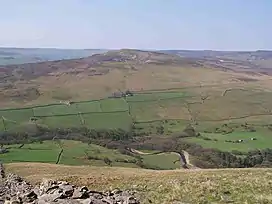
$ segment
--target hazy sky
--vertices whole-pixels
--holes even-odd
[[[229,50],[241,50],[272,49],[272,0],[0,0],[0,46],[11,47],[47,47],[70,48],[128,48],[161,49],[206,49]]]

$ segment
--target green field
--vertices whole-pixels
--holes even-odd
[[[149,166],[154,168],[158,167],[161,169],[179,169],[180,167],[179,156],[174,153],[160,153],[162,154],[146,155],[141,155],[141,156],[143,159],[143,163]]]
[[[27,122],[29,121],[32,116],[33,118],[33,112],[31,108],[27,108],[29,109],[20,109],[14,110],[16,109],[8,110],[0,110],[0,117],[4,117],[4,119],[8,122],[13,122],[18,124],[23,122]]]
[[[82,126],[82,124],[79,115],[70,115],[66,116],[53,116],[43,117],[39,119],[37,123],[45,126],[51,128],[62,128],[77,127]]]
[[[39,106],[31,108],[6,110],[0,110],[0,115],[3,119],[0,123],[0,130],[9,130],[16,131],[20,126],[20,130],[25,126],[29,124],[31,119],[36,118],[35,124],[42,125],[51,128],[55,128],[59,127],[64,128],[83,126],[96,129],[107,128],[109,129],[114,128],[118,128],[127,129],[131,123],[132,119],[133,118],[140,121],[152,120],[157,119],[162,119],[173,114],[170,112],[175,112],[177,117],[181,115],[185,115],[186,110],[175,111],[174,109],[179,106],[184,102],[186,94],[185,92],[158,92],[156,93],[143,93],[128,97],[126,99],[120,98],[107,98],[97,101],[91,101],[77,102],[70,105],[60,104],[55,104],[44,106]]]
[[[215,92],[216,94],[211,96],[203,103],[200,96],[196,97],[193,93],[185,89],[165,92],[155,92],[137,93],[126,98],[107,98],[96,101],[85,101],[73,103],[70,106],[59,104],[20,109],[0,110],[0,116],[2,116],[0,123],[0,130],[17,131],[26,131],[35,130],[35,125],[40,125],[51,128],[86,127],[92,129],[120,129],[128,130],[131,126],[133,120],[135,123],[136,132],[142,135],[161,135],[168,136],[174,133],[182,132],[185,127],[192,122],[191,118],[195,119],[194,126],[197,132],[201,133],[201,135],[212,140],[206,140],[202,138],[187,138],[186,141],[196,143],[209,148],[216,148],[225,151],[239,150],[240,151],[246,151],[258,148],[262,149],[270,147],[271,142],[270,129],[266,126],[272,124],[272,115],[268,111],[271,106],[269,102],[271,96],[271,92],[242,91],[236,90],[229,92],[222,98],[221,92]],[[233,143],[225,142],[225,140],[235,140],[244,139],[254,137],[258,140],[250,141],[246,140],[242,143]],[[255,128],[257,132],[249,132],[244,130],[243,125],[246,123]],[[224,134],[215,131],[219,130],[226,131],[232,130],[230,134]],[[34,115],[37,121],[29,121]],[[188,108],[187,103],[191,103]]]
[[[108,99],[102,100],[100,101],[101,105],[101,108],[103,112],[120,111],[124,111],[128,110],[128,105],[127,103],[123,98],[119,99],[120,98],[114,99],[110,98]]]
[[[179,98],[170,99],[172,98],[166,98],[163,100],[154,101],[138,102],[131,102],[129,103],[131,107],[131,114],[135,117],[137,121],[147,121],[151,120],[168,119],[182,119],[189,120],[189,114],[185,104],[186,101],[191,99],[192,98],[181,97]]]
[[[61,105],[56,105],[41,107],[34,108],[34,111],[35,117],[44,116],[64,115],[69,114],[76,114],[80,112],[84,113],[87,112],[100,112],[100,106],[99,101],[95,101],[91,102],[88,102],[76,103],[69,105],[71,106],[60,104]]]
[[[21,145],[7,145],[4,147],[8,148],[9,152],[5,154],[0,154],[0,160],[6,163],[23,162],[33,162],[52,163],[56,163],[57,157],[59,153],[61,148],[64,150],[60,159],[59,164],[72,165],[85,165],[106,166],[104,159],[106,157],[113,162],[111,164],[112,166],[133,167],[139,167],[135,164],[136,158],[122,154],[117,150],[113,150],[102,147],[97,145],[91,144],[90,145],[77,141],[63,140],[57,141],[46,141],[39,143],[26,144],[21,148],[18,147]],[[175,165],[174,162],[179,159],[178,155],[170,153],[163,153],[156,155],[141,155],[144,164],[151,168],[172,169],[180,168],[180,164],[178,161]],[[89,159],[87,158],[89,155]]]
[[[110,113],[104,113],[86,114],[82,114],[82,116],[85,122],[84,125],[85,126],[89,128],[98,129],[113,129],[120,128],[126,130],[128,129],[131,123],[131,118],[128,113],[129,112],[114,112]]]
[[[261,131],[253,132],[235,132],[228,134],[203,133],[202,132],[202,136],[209,138],[212,140],[206,140],[202,138],[198,138],[194,137],[190,138],[186,138],[186,142],[187,141],[199,144],[204,147],[209,148],[213,148],[218,149],[224,151],[230,151],[237,150],[243,152],[247,152],[251,150],[260,149],[271,148],[272,140],[271,133],[267,132],[269,131],[265,131],[259,130]],[[240,143],[236,143],[226,142],[226,140],[230,140],[233,141],[238,140],[242,140],[244,141]],[[251,138],[256,138],[256,140],[251,140]]]
[[[260,149],[271,148],[272,140],[270,126],[265,125],[260,117],[256,118],[251,118],[247,126],[256,132],[250,132],[250,130],[244,127],[245,121],[241,119],[237,120],[233,120],[228,123],[228,121],[211,122],[199,121],[197,125],[194,125],[196,131],[200,133],[202,137],[193,137],[181,139],[189,142],[198,144],[206,148],[213,148],[218,149],[224,151],[229,151],[236,150],[244,152],[247,152],[251,150]],[[160,134],[161,129],[158,127],[163,127],[163,135],[166,136],[177,135],[183,131],[184,129],[191,122],[184,120],[161,120],[157,121],[154,121],[138,123],[135,125],[137,132],[144,134],[145,133],[152,135],[156,135]],[[229,140],[234,141],[239,140],[243,140],[243,143],[233,143],[227,142],[224,140]],[[230,133],[225,133],[222,131],[230,131]],[[265,117],[269,122],[270,117]],[[256,140],[251,140],[251,138],[256,138]],[[209,140],[203,138],[209,138]]]
[[[163,120],[160,120],[156,121],[142,122],[136,123],[136,129],[139,133],[143,133],[146,132],[150,134],[157,134],[158,132],[158,127],[163,127],[164,134],[167,135],[171,135],[172,133],[181,132],[190,122],[187,120],[172,120],[167,119]]]
[[[116,150],[110,150],[97,145],[92,144],[90,145],[77,141],[61,140],[60,142],[54,141],[45,141],[42,143],[38,143],[26,144],[21,149],[17,148],[21,145],[9,145],[5,148],[9,148],[9,152],[5,154],[1,154],[0,157],[1,160],[8,163],[13,162],[38,162],[55,163],[61,148],[65,149],[64,150],[59,163],[61,164],[74,165],[80,165],[96,163],[104,165],[103,158],[106,157],[113,161],[113,165],[119,163],[114,161],[117,159],[124,160],[133,160],[134,158],[120,153]],[[97,160],[88,160],[86,157],[86,152],[88,156],[97,157]],[[131,164],[129,166],[135,166],[137,165]]]

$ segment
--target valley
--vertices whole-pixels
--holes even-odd
[[[156,52],[124,49],[95,55],[85,58],[7,66],[3,68],[5,75],[1,83],[0,121],[1,143],[8,152],[0,155],[1,159],[6,162],[41,162],[74,165],[122,166],[126,167],[160,169],[172,169],[183,168],[181,163],[174,162],[179,159],[177,155],[168,153],[187,151],[193,165],[202,168],[249,167],[264,165],[272,165],[270,160],[272,137],[270,136],[272,129],[272,107],[270,101],[272,100],[271,77],[267,74],[228,70],[223,70],[212,66],[199,60]],[[141,151],[160,151],[166,154],[148,155],[140,155],[129,152],[126,148],[131,148]],[[69,150],[59,144],[70,144],[73,140],[77,143]],[[208,158],[204,155],[215,154],[215,158]],[[259,158],[258,154],[267,155]]]
[[[90,1],[11,1],[1,1],[0,15],[0,204],[272,204],[272,30],[269,23],[272,18],[272,1],[140,1]]]

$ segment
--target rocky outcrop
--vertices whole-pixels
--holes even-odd
[[[67,182],[63,181],[58,181],[48,180],[44,179],[41,184],[37,186],[33,186],[24,180],[20,177],[14,174],[9,174],[0,182],[0,204],[18,204],[23,203],[44,204],[48,203],[75,204],[139,204],[140,202],[133,196],[136,192],[124,191],[118,190],[102,192],[89,190],[86,186],[78,187]]]

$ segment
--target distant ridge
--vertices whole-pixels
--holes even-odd
[[[11,65],[18,64],[33,63],[47,61],[51,61],[69,59],[74,59],[78,58],[87,57],[97,53],[102,53],[106,51],[107,50],[97,49],[68,49],[46,48],[20,48],[4,47],[0,47],[0,65]]]

